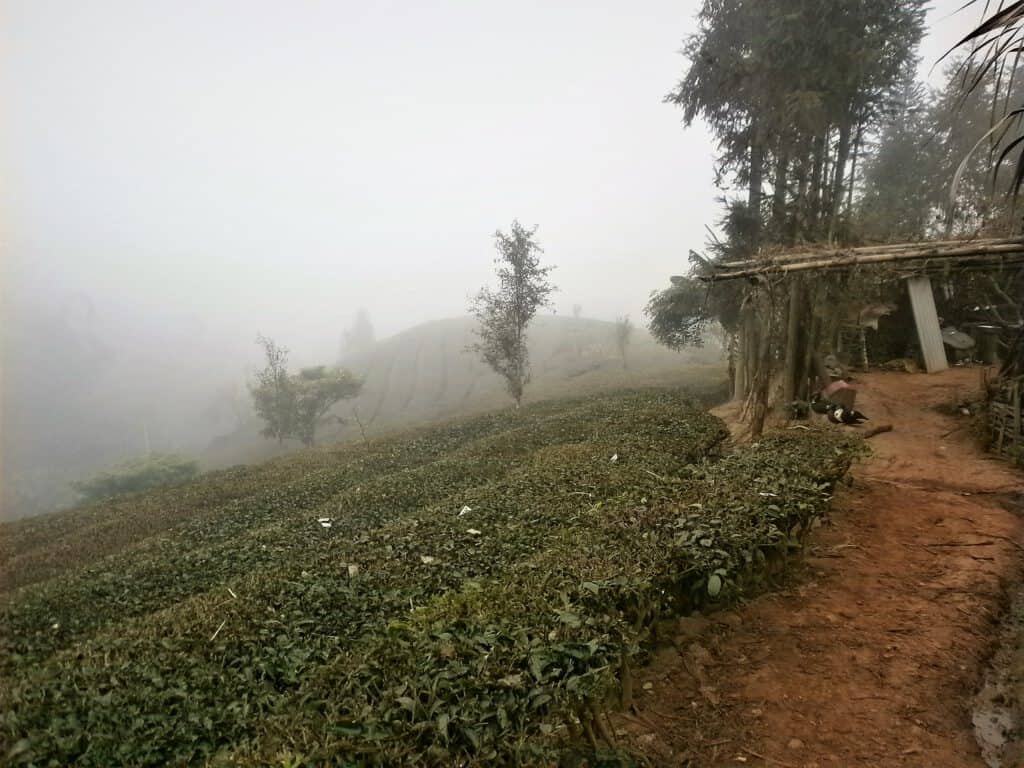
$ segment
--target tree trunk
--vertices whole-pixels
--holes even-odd
[[[799,352],[798,343],[802,304],[801,299],[801,283],[798,277],[790,281],[787,323],[786,344],[784,352],[784,360],[783,405],[787,407],[796,399],[798,383],[798,356]]]
[[[730,399],[735,399],[736,383],[735,358],[735,344],[736,340],[734,334],[727,334],[726,350],[727,352],[727,373],[729,385],[729,391]]]
[[[846,214],[847,218],[851,218],[853,210],[853,199],[856,181],[857,162],[862,142],[863,124],[858,123],[852,151],[850,181],[848,186],[847,195]]]
[[[844,119],[840,126],[830,202],[828,209],[828,240],[832,241],[834,237],[836,220],[838,216],[841,203],[843,199],[845,167],[850,153],[851,143],[852,126],[849,119]]]
[[[759,356],[761,328],[757,320],[757,314],[755,308],[749,308],[746,319],[746,330],[747,340],[745,360],[746,371],[745,378],[745,396],[750,395],[757,383],[757,372]]]
[[[748,212],[751,217],[752,226],[751,233],[751,250],[756,254],[760,243],[761,215],[764,157],[764,151],[763,142],[758,125],[755,121],[750,127],[751,135],[749,162],[748,205]]]
[[[810,182],[810,193],[805,216],[803,235],[813,239],[813,234],[816,229],[818,218],[822,203],[822,182],[824,169],[825,137],[820,135],[814,139],[813,148],[812,168]]]
[[[810,178],[808,173],[810,161],[809,157],[805,156],[800,159],[797,169],[797,190],[794,208],[795,214],[791,219],[788,235],[788,241],[793,244],[802,234],[804,226],[804,220],[809,210],[808,189]]]
[[[746,367],[747,363],[747,349],[749,338],[746,325],[745,316],[741,315],[739,326],[737,333],[738,341],[733,364],[734,365],[733,400],[742,401],[746,395],[747,387]]]
[[[814,371],[814,363],[820,330],[820,320],[813,311],[813,303],[809,301],[811,311],[808,330],[803,352],[803,359],[800,374],[800,393],[804,399],[809,399],[812,392],[817,389],[812,382]]]
[[[754,378],[753,395],[754,401],[751,422],[751,439],[757,439],[762,435],[767,415],[771,378],[771,341],[774,322],[772,308],[764,296],[758,303],[758,311],[754,314],[753,319],[758,329],[757,368]]]
[[[831,206],[832,178],[832,170],[833,166],[831,150],[832,140],[832,129],[830,125],[826,130],[824,138],[824,146],[822,166],[821,191],[821,202],[818,213],[818,218],[815,224],[815,237],[818,238],[822,232],[827,231],[828,212]]]
[[[785,140],[784,138],[779,141],[778,157],[776,161],[775,174],[773,185],[772,218],[772,226],[776,234],[780,235],[784,232],[785,222],[787,187],[789,159],[788,149],[782,146]]]

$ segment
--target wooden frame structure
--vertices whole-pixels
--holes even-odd
[[[702,280],[710,282],[756,277],[760,275],[783,274],[813,270],[841,270],[870,265],[884,265],[894,268],[908,276],[947,271],[951,268],[976,270],[995,269],[1010,264],[1024,262],[1024,237],[969,240],[954,240],[831,249],[807,249],[776,253],[767,253],[755,258],[714,264],[710,274],[699,276]]]
[[[936,312],[930,277],[961,270],[980,271],[996,270],[1014,264],[1024,264],[1024,237],[966,240],[947,240],[838,249],[808,249],[763,254],[753,258],[713,264],[708,272],[697,277],[708,283],[741,279],[753,281],[811,271],[832,271],[884,265],[893,270],[898,277],[906,278],[918,337],[928,373],[944,370],[948,366]]]

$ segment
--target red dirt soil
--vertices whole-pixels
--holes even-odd
[[[805,561],[794,569],[784,588],[709,619],[682,619],[674,643],[658,652],[635,686],[638,692],[632,711],[613,717],[617,735],[642,751],[655,765],[814,768],[829,766],[984,766],[973,733],[969,708],[994,641],[999,617],[1021,572],[1024,524],[1018,515],[1024,479],[1008,465],[984,455],[970,434],[969,419],[939,412],[980,389],[980,369],[953,369],[939,374],[871,373],[857,378],[857,407],[872,418],[867,426],[892,422],[893,431],[870,438],[873,455],[854,466],[851,485],[838,490],[830,520],[811,534]]]

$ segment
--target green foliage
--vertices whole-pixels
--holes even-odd
[[[310,446],[314,444],[316,429],[333,406],[341,400],[354,397],[360,392],[361,382],[355,376],[345,369],[327,369],[324,365],[312,368],[304,368],[298,375],[289,378],[290,388],[294,395],[294,436],[301,440],[304,445]]]
[[[341,763],[381,765],[549,764],[618,692],[618,670],[643,662],[656,619],[731,600],[762,583],[767,556],[788,551],[827,503],[832,485],[845,470],[857,446],[833,431],[774,437],[718,460],[725,428],[680,392],[645,391],[530,406],[392,438],[276,461],[245,474],[225,475],[153,499],[165,507],[195,506],[194,513],[105,557],[21,587],[2,607],[0,628],[0,751],[10,762],[94,765],[223,764]]]
[[[999,184],[1000,171],[1006,161],[1008,173],[1003,176],[1007,191],[1014,204],[1024,183],[1024,137],[1019,130],[1024,109],[1024,95],[1021,91],[1018,68],[1024,31],[1024,2],[1016,1],[991,7],[984,3],[984,20],[957,43],[953,50],[960,49],[966,56],[956,74],[961,76],[961,99],[966,102],[981,94],[989,106],[991,131],[986,134],[990,151],[987,159],[995,182]],[[972,155],[961,155],[964,166],[972,162]],[[968,0],[964,7],[977,4],[977,0]],[[982,146],[980,140],[974,149]]]
[[[882,127],[875,148],[866,159],[862,193],[858,205],[857,215],[860,228],[866,238],[878,241],[906,242],[926,237],[937,218],[937,209],[941,210],[942,190],[949,185],[940,182],[932,168],[945,153],[933,146],[928,101],[923,88],[917,83],[907,82],[901,96],[901,109],[895,112],[891,121]]]
[[[738,330],[740,308],[742,300],[742,288],[735,283],[711,287],[694,276],[674,276],[669,288],[652,293],[644,312],[648,320],[648,329],[658,342],[677,351],[687,347],[702,347],[707,331],[716,322],[730,335]],[[723,223],[729,242],[734,243],[741,237],[735,228],[739,225],[734,217],[727,216]],[[698,273],[705,271],[708,263],[691,251],[691,260]],[[717,247],[729,247],[719,243]]]
[[[909,79],[902,91],[899,107],[884,126],[866,162],[863,191],[857,210],[862,232],[867,239],[902,241],[945,235],[971,235],[986,228],[1005,226],[1004,216],[1012,205],[995,192],[1006,183],[1015,166],[1010,155],[994,179],[992,168],[1014,136],[1008,131],[991,132],[993,124],[992,102],[1000,90],[1010,102],[1024,98],[1024,73],[982,72],[968,61],[956,60],[949,65],[943,87],[928,94]],[[977,80],[975,87],[966,93],[963,84]]]
[[[707,327],[715,321],[708,300],[709,289],[694,278],[681,277],[674,280],[669,288],[652,294],[645,309],[645,314],[648,318],[648,328],[654,338],[671,349],[679,350],[685,347],[701,347]]]
[[[305,368],[293,376],[287,373],[287,349],[279,347],[272,340],[261,337],[257,340],[264,348],[267,360],[266,368],[257,373],[255,382],[250,388],[255,410],[265,423],[262,435],[282,441],[290,437],[298,438],[305,446],[313,446],[317,429],[333,406],[341,400],[355,397],[360,391],[361,381],[346,369],[318,366]]]
[[[544,252],[535,239],[536,228],[527,231],[517,220],[512,223],[510,235],[499,231],[495,232],[495,245],[498,255],[495,261],[499,283],[497,290],[485,287],[479,291],[471,307],[471,312],[479,322],[477,333],[480,341],[472,347],[493,370],[504,378],[509,392],[518,407],[521,402],[524,388],[529,380],[529,358],[525,331],[538,309],[549,304],[549,296],[555,289],[546,278],[553,267],[542,267],[538,256]]]
[[[902,73],[912,64],[925,19],[921,3],[914,0],[867,0],[855,3],[839,0],[779,0],[769,3],[751,3],[740,0],[705,0],[698,16],[699,31],[687,40],[683,51],[690,66],[666,101],[682,108],[687,124],[701,116],[718,139],[718,175],[748,186],[747,207],[758,225],[765,213],[761,190],[763,177],[771,172],[774,189],[771,211],[774,240],[819,238],[832,232],[850,184],[846,171],[863,133],[872,129],[892,107]],[[756,225],[752,242],[758,241]]]
[[[276,439],[280,442],[294,433],[296,409],[295,394],[291,389],[287,366],[288,349],[278,346],[272,339],[259,335],[256,342],[263,347],[266,359],[266,366],[255,375],[255,383],[250,386],[254,409],[265,425],[261,433],[266,437]]]
[[[993,186],[992,166],[1013,137],[1006,130],[992,134],[992,101],[1000,91],[1011,101],[1024,98],[1024,76],[1020,73],[983,72],[963,59],[948,66],[944,87],[927,95],[920,86],[907,83],[903,100],[904,107],[883,130],[866,166],[863,193],[858,205],[859,226],[865,239],[900,242],[946,235],[972,236],[982,232],[1001,235],[1014,226],[1010,218],[1014,205],[995,190],[1010,181],[997,175]],[[942,287],[937,293],[937,308],[946,325],[982,320],[1006,328],[1016,328],[1024,318],[1024,270],[1008,265],[996,271],[961,271],[936,279]],[[1010,161],[1000,171],[1007,176],[1014,170]],[[976,81],[975,88],[965,93],[964,83]]]
[[[850,242],[858,162],[868,141],[896,107],[923,32],[924,8],[921,0],[775,0],[766,3],[743,0],[704,0],[698,15],[698,31],[685,42],[687,71],[665,100],[682,108],[686,124],[701,117],[717,139],[717,182],[725,191],[722,241],[713,235],[709,256],[692,276],[702,276],[718,261],[756,260],[776,249],[813,241]],[[758,436],[764,423],[779,366],[787,364],[783,392],[806,387],[812,372],[805,370],[823,345],[833,312],[819,328],[798,299],[799,287],[792,287],[793,324],[788,324],[775,285],[760,279],[743,284],[713,284],[714,301],[698,302],[698,286],[685,278],[654,296],[647,309],[653,335],[674,349],[696,343],[712,318],[725,330],[735,398],[752,398],[751,433]],[[787,331],[790,356],[783,350],[783,328]],[[799,354],[800,344],[808,344],[810,355]],[[733,191],[737,186],[746,191],[742,198]]]
[[[71,484],[79,494],[83,502],[89,503],[110,499],[117,496],[146,490],[162,486],[176,484],[192,479],[198,474],[199,466],[197,461],[182,456],[163,454],[153,454],[149,456],[133,459],[101,472],[89,479]]]

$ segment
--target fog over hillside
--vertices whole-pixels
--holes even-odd
[[[1024,768],[1024,167],[1024,0],[433,0],[11,0],[0,5],[0,764],[15,766],[407,766],[414,768],[513,766],[979,766]]]
[[[359,397],[339,403],[331,411],[339,420],[327,422],[319,439],[326,442],[375,436],[401,428],[510,406],[504,382],[468,349],[476,340],[474,319],[466,317],[432,321],[377,342],[368,348],[343,358],[342,362],[365,381]],[[631,340],[624,365],[614,342],[614,323],[583,318],[543,316],[536,319],[528,335],[533,369],[526,402],[636,386],[677,383],[684,377],[691,381],[698,375],[707,379],[711,390],[723,377],[721,348],[710,338],[708,348],[678,354],[656,344],[646,332],[638,329]],[[205,467],[214,468],[262,459],[296,450],[300,446],[293,440],[281,446],[260,436],[261,421],[249,409],[243,393],[239,427],[214,439],[201,455]],[[224,418],[233,415],[226,399],[218,403]]]
[[[516,217],[538,230],[556,286],[555,307],[563,318],[579,303],[587,316],[608,321],[628,313],[638,325],[648,294],[686,266],[687,249],[700,248],[718,214],[710,135],[701,123],[682,131],[678,111],[662,102],[683,62],[678,52],[699,5],[692,0],[628,5],[384,4],[358,8],[343,4],[201,3],[31,0],[6,5],[0,83],[6,97],[0,155],[5,181],[2,275],[0,436],[4,515],[37,513],[70,499],[65,482],[148,450],[202,454],[213,439],[247,426],[247,381],[261,358],[253,339],[262,332],[289,347],[295,366],[334,362],[341,334],[361,306],[370,310],[379,338],[466,310],[468,297],[491,278],[492,234]],[[928,14],[934,33],[921,47],[926,71],[963,26],[949,16],[958,4],[942,0]],[[397,389],[384,396],[371,383],[359,403],[385,423]],[[454,403],[442,398],[429,415],[442,416]],[[540,381],[546,358],[537,355]]]

